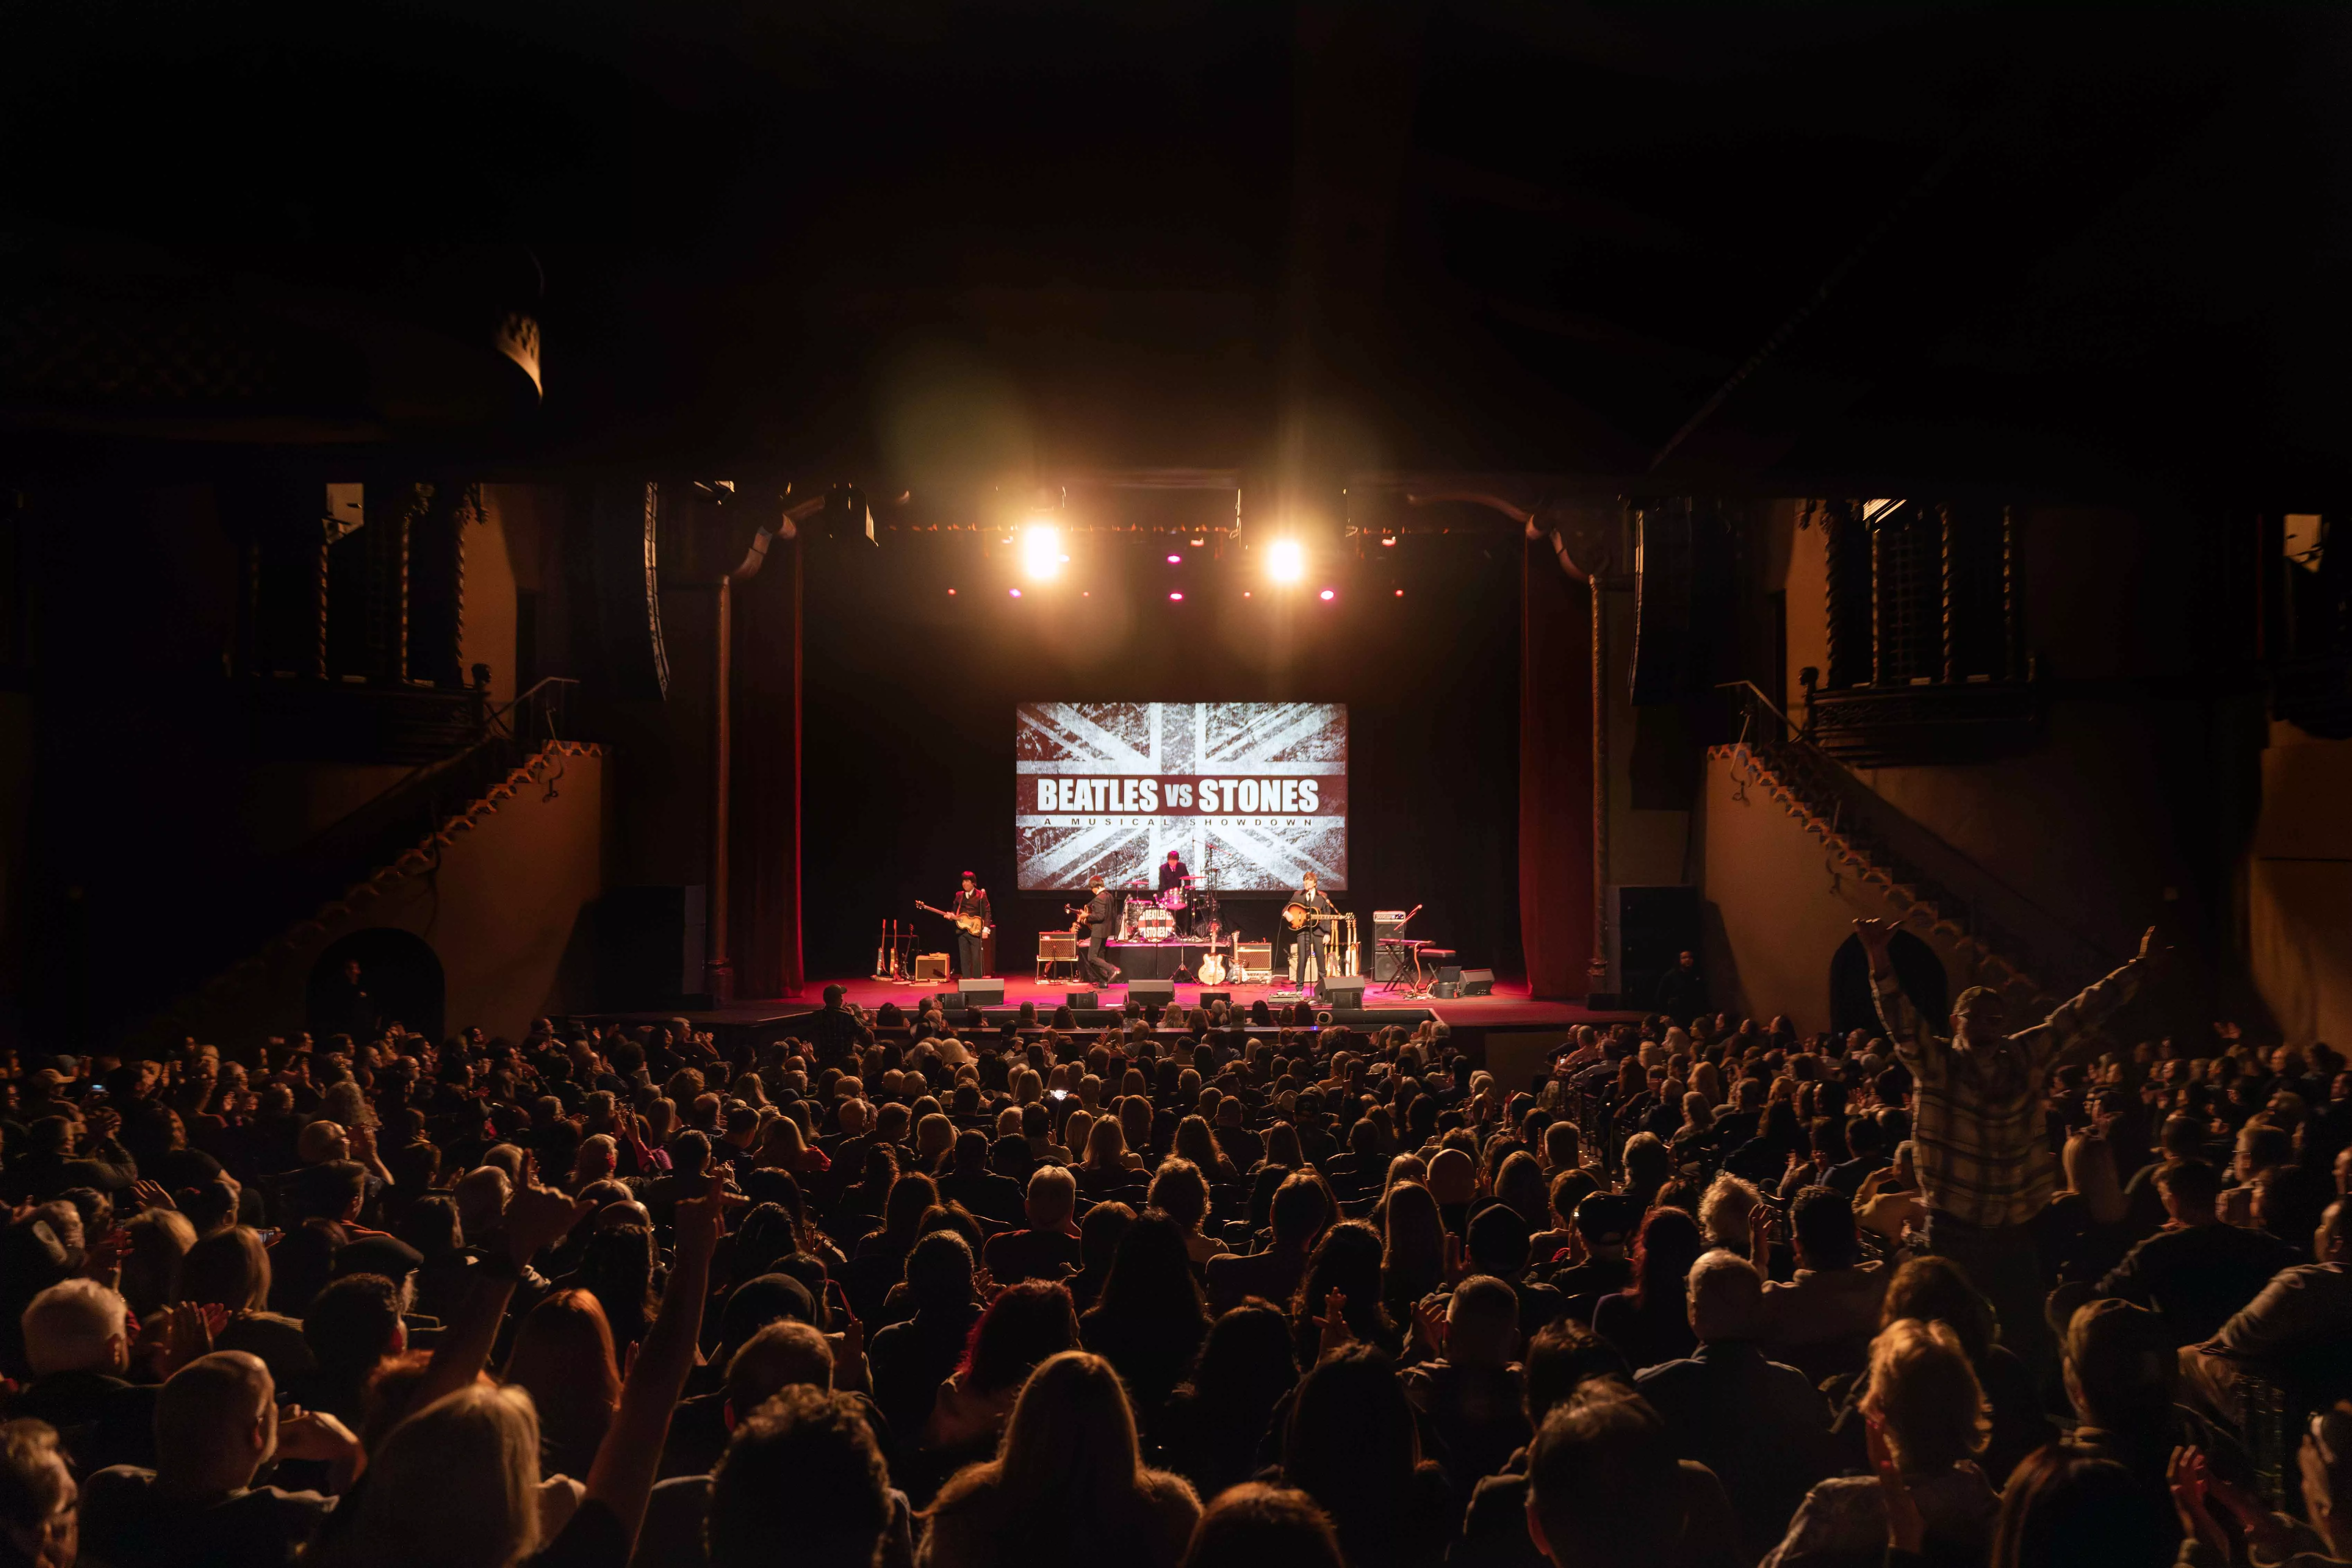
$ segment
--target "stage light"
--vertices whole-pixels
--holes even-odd
[[[1269,548],[1267,562],[1268,574],[1276,582],[1287,583],[1296,582],[1304,575],[1304,551],[1296,540],[1281,539],[1274,542]]]
[[[1394,547],[1398,542],[1398,537],[1392,533],[1383,535],[1380,542],[1382,547]]]
[[[957,590],[951,587],[947,590],[948,596],[955,596]]]
[[[1181,602],[1184,596],[1181,592],[1171,592],[1169,595],[1170,600]]]
[[[1400,597],[1404,596],[1404,591],[1401,588],[1394,591],[1394,596]]]
[[[1008,590],[1010,597],[1018,599],[1022,597],[1022,591],[1017,588]]]
[[[1336,596],[1334,590],[1327,588],[1320,591],[1318,597],[1322,600],[1327,602],[1334,600]]]
[[[1022,539],[1022,555],[1024,574],[1034,580],[1048,579],[1055,575],[1066,557],[1061,552],[1057,529],[1047,523],[1033,523],[1025,531]]]
[[[1181,561],[1181,554],[1171,553],[1166,558],[1169,564],[1180,564]]]

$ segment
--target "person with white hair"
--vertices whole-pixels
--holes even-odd
[[[20,1321],[31,1381],[6,1402],[5,1416],[41,1420],[55,1429],[81,1475],[110,1463],[145,1463],[152,1453],[151,1425],[154,1389],[131,1381],[131,1352],[126,1304],[119,1293],[89,1279],[68,1279],[39,1292],[24,1310]],[[184,1314],[168,1310],[156,1317],[156,1327],[164,1331],[176,1327]]]
[[[1692,1356],[1651,1367],[1636,1374],[1636,1388],[1663,1416],[1677,1458],[1704,1463],[1718,1476],[1730,1498],[1751,1561],[1778,1542],[1810,1489],[1834,1469],[1828,1432],[1831,1413],[1823,1397],[1799,1370],[1767,1360],[1759,1343],[1765,1322],[1761,1277],[1748,1259],[1719,1250],[1707,1253],[1691,1268],[1686,1288],[1690,1322],[1700,1346]]]

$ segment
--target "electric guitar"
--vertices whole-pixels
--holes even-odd
[[[1212,948],[1200,962],[1197,971],[1197,981],[1201,985],[1213,986],[1223,984],[1226,978],[1225,960],[1219,949]]]
[[[918,900],[916,903],[918,910],[949,919],[961,931],[969,934],[984,936],[990,933],[991,929],[977,913],[958,914],[950,910],[935,907]]]

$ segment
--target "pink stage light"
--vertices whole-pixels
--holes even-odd
[[[1328,602],[1336,598],[1335,591],[1328,588],[1319,593],[1318,598]]]
[[[1171,592],[1169,595],[1170,601],[1181,601],[1185,595],[1181,592]]]
[[[1018,599],[1022,597],[1022,591],[1017,588],[1007,590],[1011,598]]]
[[[1180,564],[1182,559],[1181,554],[1171,553],[1166,558],[1169,564]]]
[[[951,587],[947,590],[947,594],[950,596],[955,596],[957,591]]]
[[[1400,597],[1404,596],[1404,591],[1401,588],[1394,591],[1394,596]]]

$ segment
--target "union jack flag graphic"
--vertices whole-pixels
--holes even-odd
[[[1015,852],[1018,887],[1024,890],[1075,890],[1098,874],[1112,885],[1150,878],[1171,848],[1203,886],[1232,892],[1278,892],[1296,889],[1309,869],[1327,891],[1347,887],[1348,718],[1344,704],[1300,702],[1162,703],[1128,702],[1040,702],[1017,705]]]

